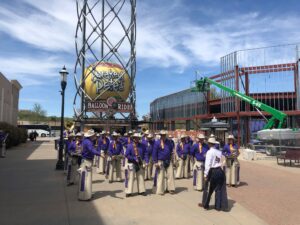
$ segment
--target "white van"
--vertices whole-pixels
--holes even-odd
[[[28,136],[31,132],[35,132],[36,131],[39,137],[45,137],[50,135],[50,132],[46,130],[40,129],[28,129]]]

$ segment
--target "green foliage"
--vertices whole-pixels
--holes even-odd
[[[28,137],[27,134],[27,130],[25,129],[16,127],[5,122],[0,122],[0,130],[3,130],[4,132],[9,134],[9,135],[6,141],[6,146],[7,148],[18,145],[18,144],[26,142]]]
[[[37,115],[41,117],[46,117],[46,113],[47,114],[45,110],[43,109],[42,108],[41,104],[37,103],[34,103],[32,112]]]
[[[39,103],[35,103],[32,110],[20,110],[18,113],[19,120],[22,120],[31,121],[35,123],[37,123],[44,122],[48,120],[46,116],[47,113],[46,112]]]

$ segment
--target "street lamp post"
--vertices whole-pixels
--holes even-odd
[[[61,117],[60,134],[59,151],[58,156],[58,160],[56,166],[56,170],[62,170],[64,169],[63,154],[64,141],[63,138],[64,120],[64,104],[65,90],[67,83],[67,77],[68,73],[65,67],[65,65],[60,72],[59,72],[61,76],[61,90],[62,100],[61,113]]]

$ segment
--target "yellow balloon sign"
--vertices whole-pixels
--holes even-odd
[[[91,65],[85,69],[85,84],[84,89],[87,95],[93,100],[99,99],[104,100],[109,98],[114,97],[119,100],[124,101],[128,98],[130,89],[130,80],[129,76],[125,71],[120,65],[113,63],[103,62],[99,62]]]

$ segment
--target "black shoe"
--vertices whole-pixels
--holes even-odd
[[[109,181],[110,184],[114,182],[113,181]]]
[[[175,191],[170,191],[168,192],[172,195],[175,194]]]
[[[126,198],[131,197],[131,194],[126,194]]]
[[[141,193],[139,193],[139,195],[146,196],[148,195],[144,192]]]
[[[198,203],[198,207],[199,207],[203,208],[207,210],[209,209],[209,207],[205,207],[202,203]]]
[[[70,183],[68,183],[67,186],[71,186],[74,185],[74,182]]]

